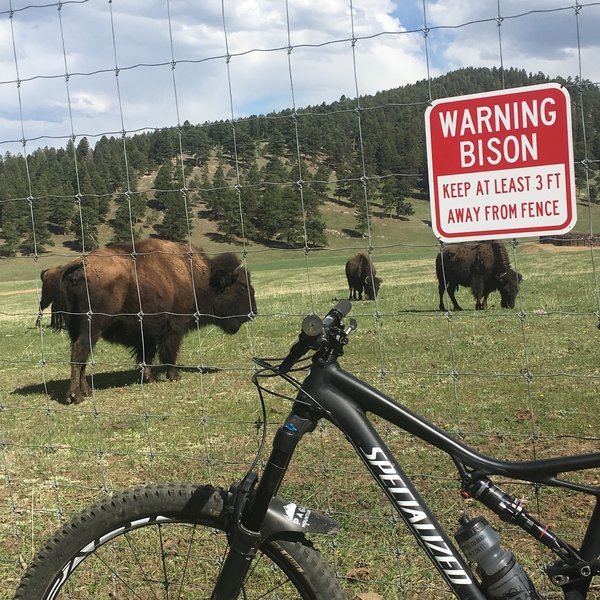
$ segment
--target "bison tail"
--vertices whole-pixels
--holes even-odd
[[[57,332],[67,328],[66,323],[63,312],[58,312],[53,309],[52,311],[50,324],[52,329]]]

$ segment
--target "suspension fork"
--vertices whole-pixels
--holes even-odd
[[[303,435],[313,431],[316,426],[316,419],[302,417],[292,412],[274,437],[271,453],[256,489],[252,491],[258,477],[253,473],[246,476],[239,485],[232,488],[234,498],[228,530],[229,550],[210,600],[232,600],[238,597],[242,589],[245,578],[262,539],[260,530],[271,501],[279,489],[294,452]]]

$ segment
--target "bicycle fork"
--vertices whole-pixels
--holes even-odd
[[[280,487],[296,447],[305,433],[313,431],[317,425],[315,420],[298,416],[292,412],[274,437],[272,450],[263,474],[254,491],[257,478],[256,473],[250,473],[237,485],[232,487],[230,491],[232,495],[230,525],[228,529],[229,550],[210,600],[233,600],[239,596],[252,562],[261,543],[267,538],[275,538],[285,533],[327,533],[338,531],[338,523],[328,517],[310,509],[306,509],[301,520],[287,513],[285,509],[286,503],[275,496]]]

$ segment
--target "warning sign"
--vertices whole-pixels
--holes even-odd
[[[435,100],[427,110],[425,117],[433,234],[445,242],[534,236],[565,233],[573,227],[577,219],[573,163],[570,99],[566,90],[556,83]]]

